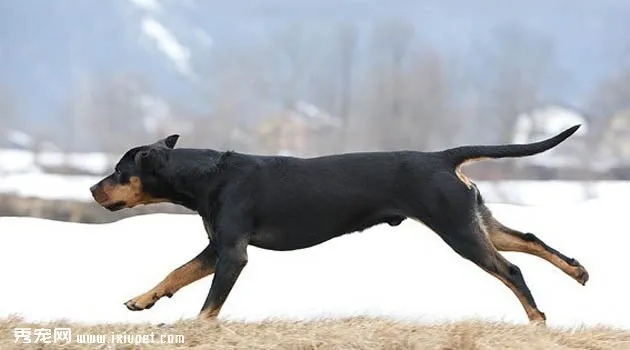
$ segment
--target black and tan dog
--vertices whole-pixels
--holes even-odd
[[[471,261],[506,285],[519,299],[531,322],[545,322],[545,314],[539,310],[519,268],[504,258],[498,251],[511,251],[529,253],[546,260],[580,283],[585,285],[589,274],[578,262],[550,247],[531,233],[525,233],[506,227],[496,220],[485,205],[477,188],[460,170],[460,166],[468,162],[485,159],[529,156],[551,149],[572,135],[580,127],[577,125],[547,140],[528,144],[465,146],[438,152],[403,151],[341,154],[307,159],[279,156],[260,156],[203,149],[173,149],[179,135],[173,135],[155,143],[130,149],[116,165],[115,172],[92,187],[91,192],[98,203],[112,211],[144,204],[169,202],[181,205],[197,212],[201,217],[210,242],[198,256],[172,272],[153,289],[124,303],[131,310],[147,309],[164,296],[170,297],[186,285],[214,273],[211,287],[200,313],[201,318],[216,317],[248,260],[247,247],[251,245],[270,250],[294,250],[310,247],[344,234],[360,231],[381,223],[397,226],[407,218],[418,220],[434,231],[459,255]]]

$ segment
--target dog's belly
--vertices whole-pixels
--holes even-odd
[[[340,229],[336,229],[314,225],[306,225],[297,229],[293,227],[284,229],[274,228],[258,228],[250,238],[250,244],[260,248],[279,251],[296,250],[311,247],[342,235],[363,230],[381,223],[386,223],[391,226],[396,226],[406,219],[406,217],[397,215],[380,215],[378,216],[369,216],[364,218]]]
[[[265,249],[280,251],[296,250],[311,247],[336,237],[344,233],[328,232],[316,232],[306,230],[299,232],[284,231],[271,229],[263,229],[255,232],[250,239],[250,244],[257,247]]]

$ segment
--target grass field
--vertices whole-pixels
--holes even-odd
[[[63,322],[32,324],[17,318],[9,318],[0,321],[0,349],[132,349],[145,348],[168,349],[211,349],[216,350],[257,349],[529,349],[630,349],[630,331],[603,327],[592,327],[577,329],[559,329],[528,325],[519,325],[470,321],[432,325],[407,323],[376,318],[353,318],[330,321],[243,323],[231,322],[216,322],[182,321],[167,325],[114,324],[91,326]],[[45,344],[41,341],[32,344],[16,343],[15,327],[37,329],[71,328],[72,342],[61,341]],[[91,341],[99,340],[94,335],[102,334],[106,344],[78,344],[79,337],[88,342],[87,334],[92,335]],[[161,344],[162,338],[180,343]],[[115,337],[120,334],[127,334],[127,339]],[[154,343],[148,344],[152,332]],[[36,339],[33,332],[30,338],[33,343]],[[140,344],[131,344],[135,338]],[[112,339],[120,343],[112,345]]]

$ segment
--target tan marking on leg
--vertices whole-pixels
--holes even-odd
[[[498,279],[513,292],[520,302],[526,313],[531,323],[545,323],[545,316],[541,311],[537,309],[534,299],[521,273],[518,273],[517,278],[521,280],[523,289],[530,294],[532,303],[528,302],[527,296],[523,294],[523,290],[518,287],[501,275],[511,275],[510,270],[512,267],[519,270],[517,266],[510,263],[506,258],[501,255],[493,244],[489,236],[488,228],[485,224],[482,213],[477,213],[478,227],[481,240],[484,244],[485,255],[485,262],[479,266],[491,275]]]
[[[576,265],[571,265],[556,253],[545,248],[541,242],[536,240],[527,240],[525,234],[521,232],[507,227],[500,223],[488,213],[484,215],[484,219],[491,241],[499,251],[509,251],[527,253],[538,257],[544,259],[558,268],[581,284],[585,284],[589,277],[588,273],[585,268],[575,261]]]
[[[498,279],[511,290],[516,296],[519,300],[527,315],[530,322],[534,323],[538,323],[545,324],[546,318],[543,313],[536,308],[532,307],[527,301],[518,288],[508,281],[501,276],[495,273],[489,272],[492,275]]]
[[[180,289],[192,283],[213,273],[214,269],[213,267],[205,266],[198,260],[194,260],[170,273],[157,287],[164,291],[163,295],[171,295],[175,293]]]
[[[180,289],[192,283],[213,273],[214,271],[214,264],[203,263],[199,256],[173,271],[161,282],[149,291],[126,302],[125,305],[132,310],[142,310],[151,307],[156,301],[165,296],[171,297]]]

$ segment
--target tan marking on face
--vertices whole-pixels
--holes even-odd
[[[155,198],[144,192],[140,178],[136,176],[131,176],[127,184],[114,184],[110,181],[105,181],[102,186],[101,190],[107,198],[103,202],[99,201],[100,204],[105,206],[117,203],[118,202],[124,202],[126,208],[131,208],[141,204],[146,204],[167,202],[167,199]]]

